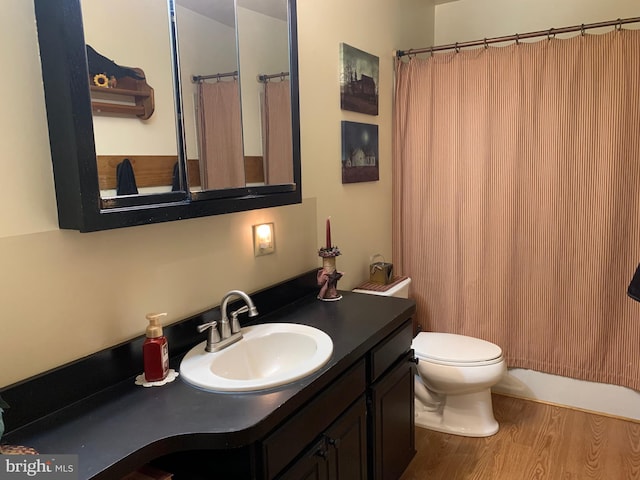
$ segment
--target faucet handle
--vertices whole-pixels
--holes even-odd
[[[233,315],[231,316],[249,312],[249,317],[253,317],[258,315],[258,312],[255,306],[249,307],[248,305],[244,305],[244,306],[235,311],[230,314]]]
[[[207,342],[208,346],[220,342],[221,338],[217,328],[217,321],[214,321],[206,323],[197,326],[197,331],[201,333],[210,328],[209,333],[208,340]]]
[[[256,316],[258,314],[257,310],[254,306],[250,307],[246,305],[235,311],[231,312],[231,333],[238,333],[241,329],[238,319],[238,315],[240,314],[249,312],[249,317]]]
[[[197,330],[200,334],[201,333],[205,331],[210,328],[216,328],[217,326],[217,321],[211,321],[213,322],[208,322],[197,326]]]
[[[234,334],[240,331],[241,329],[238,318],[238,314],[241,313],[248,311],[248,308],[245,306],[238,310],[231,313],[231,333]]]
[[[245,305],[237,310],[236,310],[231,313],[232,316],[236,316],[239,314],[245,313],[249,311],[249,307],[246,305]]]

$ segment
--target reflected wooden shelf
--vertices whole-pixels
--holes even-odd
[[[111,189],[115,189],[117,185],[116,173],[117,165],[127,157],[131,162],[138,188],[164,186],[171,186],[173,179],[173,170],[174,166],[178,160],[176,155],[98,155],[97,158],[99,186],[100,190]],[[187,170],[189,177],[189,185],[194,186],[200,186],[199,163],[197,159],[189,159]]]
[[[173,168],[178,159],[176,155],[97,155],[99,190],[115,189],[117,185],[116,172],[119,163],[128,158],[132,165],[138,188],[164,186],[171,186],[173,178]],[[255,183],[264,182],[263,156],[245,156],[245,174],[247,183]],[[192,188],[201,186],[199,159],[187,159],[187,170],[189,186]]]
[[[94,114],[113,114],[125,116],[135,116],[144,120],[150,118],[154,111],[154,95],[153,88],[148,85],[145,80],[138,80],[126,77],[122,79],[118,80],[118,87],[112,88],[102,87],[94,85],[90,85],[92,109]],[[135,70],[142,72],[139,68]]]

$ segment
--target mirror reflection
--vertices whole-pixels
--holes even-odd
[[[101,197],[108,207],[108,199],[125,195],[143,195],[189,189],[192,193],[213,190],[294,183],[289,76],[289,45],[286,0],[175,0],[175,17],[177,26],[183,132],[177,128],[169,15],[166,3],[153,0],[96,2],[92,0],[81,0],[86,43],[101,56],[119,67],[125,67],[140,73],[138,77],[110,77],[90,78],[96,151]],[[184,141],[185,166],[181,166],[179,144]],[[183,186],[181,168],[186,168],[187,186]],[[118,24],[118,36],[108,26]]]
[[[238,0],[237,16],[238,26],[239,57],[241,76],[242,111],[244,134],[245,161],[247,165],[247,182],[272,185],[289,183],[293,182],[290,92],[288,75],[289,65],[289,47],[286,0]]]
[[[194,191],[274,184],[293,183],[293,173],[289,76],[289,45],[286,0],[238,0],[236,6],[232,0],[203,1],[199,0],[178,0],[178,5],[203,16],[202,38],[214,31],[221,37],[216,39],[213,48],[199,48],[204,42],[192,38],[200,35],[194,27],[177,15],[187,150],[190,190]],[[200,58],[187,67],[183,58],[193,59]],[[273,88],[267,82],[274,85],[282,80],[281,85]],[[190,32],[188,39],[184,32],[188,28]],[[193,183],[198,176],[202,182]]]
[[[234,0],[203,1],[199,0],[178,0],[176,13],[183,99],[186,151],[190,178],[189,186],[192,191],[239,187],[245,186],[242,138],[242,130],[235,8]]]
[[[174,97],[173,66],[169,28],[169,15],[166,4],[153,0],[97,2],[93,0],[82,0],[81,4],[90,75],[89,79],[92,103],[94,135],[101,198],[108,199],[118,195],[149,194],[182,189],[178,177],[174,178],[174,170],[178,162],[177,136]],[[120,70],[113,74],[113,65],[129,68],[138,74],[137,78]],[[101,68],[91,71],[94,62],[102,63]],[[118,34],[114,35],[113,25],[118,25]],[[112,66],[103,66],[110,61]]]

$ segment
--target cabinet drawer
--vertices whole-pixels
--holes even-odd
[[[369,358],[369,378],[370,382],[374,382],[403,355],[410,350],[413,337],[413,332],[412,319],[406,321],[406,322],[388,337],[377,345],[370,351]]]
[[[288,420],[272,434],[264,440],[262,448],[264,460],[264,469],[266,478],[271,479],[288,464],[304,449],[336,420],[366,389],[366,374],[365,361],[361,360],[307,405],[298,413]]]

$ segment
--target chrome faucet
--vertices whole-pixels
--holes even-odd
[[[231,290],[224,295],[221,304],[221,317],[220,322],[214,321],[197,326],[198,332],[203,332],[209,328],[209,333],[205,349],[208,352],[216,352],[238,341],[242,338],[241,328],[238,319],[239,314],[248,312],[250,318],[258,315],[258,312],[251,299],[246,293],[238,290]],[[229,301],[233,296],[237,296],[243,299],[246,305],[236,310],[231,312],[231,322],[229,322],[227,311]],[[218,324],[221,329],[218,331]]]

